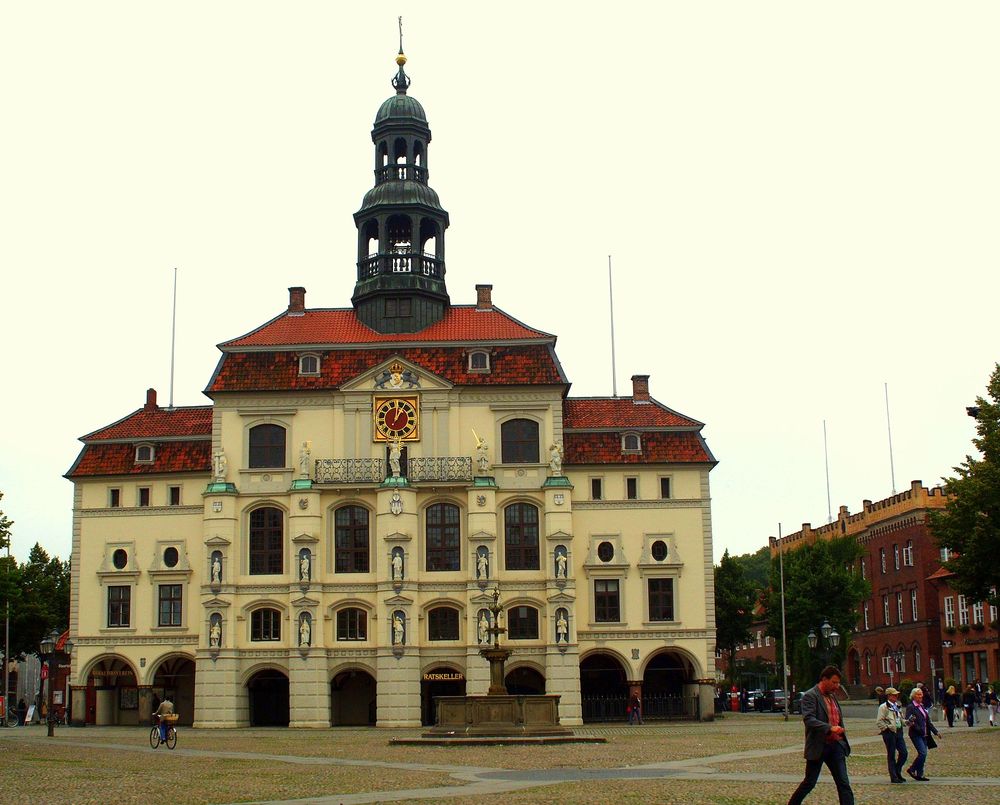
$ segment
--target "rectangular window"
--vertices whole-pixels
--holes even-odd
[[[138,500],[137,505],[140,507],[146,507],[150,506],[150,487],[138,487]]]
[[[159,589],[159,611],[158,626],[181,626],[182,600],[182,584],[160,584]]]
[[[981,601],[973,604],[973,623],[980,624],[984,623],[984,605]]]
[[[765,635],[764,643],[765,647],[769,647],[771,644],[771,639],[769,635]]]
[[[882,657],[882,670],[884,674],[889,674],[891,669],[893,670],[891,664],[891,660],[890,656],[886,655]]]
[[[130,598],[131,588],[127,586],[108,586],[108,612],[107,623],[108,627],[130,627]]]
[[[626,499],[633,500],[638,499],[638,477],[627,477],[625,480]]]
[[[121,491],[118,487],[109,489],[108,506],[114,508],[121,507]]]
[[[886,552],[884,548],[880,548],[880,562],[881,572],[884,576],[887,570],[886,565]]]
[[[884,625],[890,625],[890,608],[889,597],[887,594],[883,596],[883,605]]]
[[[865,601],[863,606],[864,626],[865,631],[870,629],[870,613],[869,602]]]
[[[591,500],[603,500],[603,482],[601,478],[591,478]]]
[[[898,544],[893,544],[894,569],[898,571],[900,568],[900,554]]]
[[[897,612],[897,623],[902,623],[904,618],[903,613],[903,596],[902,592],[897,592],[896,596]]]
[[[860,561],[861,565],[861,575],[862,579],[867,579],[867,573],[866,562],[863,556]]]
[[[914,549],[912,540],[908,540],[903,552],[903,560],[905,566],[914,566]]]
[[[945,627],[955,627],[954,608],[954,600],[953,596],[948,596],[944,598],[945,610]]]
[[[649,621],[674,621],[674,602],[673,579],[665,578],[650,578],[648,584]]]
[[[914,670],[917,672],[921,671],[921,657],[919,648],[915,646],[914,651]]]
[[[538,639],[539,634],[538,625],[538,610],[529,606],[517,606],[508,610],[508,634],[511,639]]]
[[[595,622],[620,622],[619,580],[595,580]]]
[[[660,485],[660,499],[669,499],[671,496],[671,479],[668,477],[662,477],[659,479]]]
[[[940,558],[941,562],[947,562],[950,558],[951,553],[949,548],[944,547],[940,549]]]
[[[897,656],[898,661],[896,671],[903,674],[906,670],[906,653],[901,650]]]
[[[969,621],[969,616],[965,595],[958,595],[958,605],[959,625],[968,625]]]
[[[914,622],[918,620],[918,596],[916,588],[912,588],[910,592],[911,592],[911,611],[912,619]]]
[[[997,622],[997,609],[996,605],[990,604],[990,623],[993,624]],[[996,588],[994,587],[990,589],[991,596],[996,597]]]
[[[365,611],[357,608],[348,608],[337,612],[337,641],[366,641],[367,617]]]
[[[181,486],[170,486],[168,489],[168,505],[173,506],[179,506],[181,503]]]

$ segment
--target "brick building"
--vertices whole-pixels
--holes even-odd
[[[949,580],[955,574],[942,567],[929,578],[938,594],[938,610],[941,614],[940,623],[944,676],[959,681],[964,686],[977,680],[987,681],[1000,679],[1000,644],[998,636],[998,618],[997,607],[983,602],[968,601],[965,596],[957,593],[950,587]]]

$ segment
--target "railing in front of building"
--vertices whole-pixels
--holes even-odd
[[[315,470],[314,481],[319,484],[356,483],[381,483],[387,476],[387,462],[380,458],[360,458],[358,459],[319,459],[315,461]],[[463,482],[471,482],[473,478],[472,458],[467,456],[447,456],[443,457],[411,457],[406,460],[403,475],[408,481]]]
[[[642,720],[697,719],[699,714],[699,697],[661,694],[643,695],[643,705]],[[582,696],[582,714],[584,722],[627,722],[627,697],[623,695],[592,695]]]
[[[359,261],[359,279],[365,279],[385,274],[416,274],[437,279],[442,277],[442,262],[433,255],[418,252],[397,253],[371,255]]]

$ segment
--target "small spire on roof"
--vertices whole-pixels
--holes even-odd
[[[405,95],[408,87],[411,82],[410,78],[405,74],[404,67],[407,60],[403,50],[402,37],[402,16],[398,17],[399,29],[399,51],[395,61],[399,68],[397,73],[391,82],[392,86],[396,89],[397,93]]]

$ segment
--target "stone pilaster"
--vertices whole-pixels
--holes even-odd
[[[325,654],[314,648],[289,659],[289,703],[290,727],[305,728],[325,728],[330,726],[330,716],[331,710],[329,682],[327,678],[326,661]]]
[[[421,711],[420,664],[419,651],[414,647],[405,647],[403,651],[394,653],[390,648],[380,649],[377,659],[377,727],[419,727],[421,723]]]

